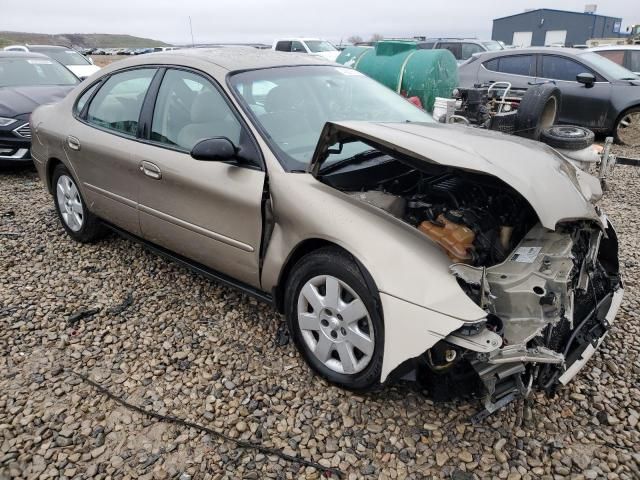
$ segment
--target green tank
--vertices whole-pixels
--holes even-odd
[[[447,50],[432,50],[418,49],[416,42],[399,40],[379,41],[375,47],[349,47],[342,51],[336,62],[349,66],[374,79],[405,97],[418,97],[426,111],[432,112],[436,96],[450,98],[453,90],[458,84],[458,69],[455,57]]]

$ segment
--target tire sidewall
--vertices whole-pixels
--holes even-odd
[[[343,253],[336,249],[327,249],[303,257],[295,266],[287,282],[286,288],[285,313],[289,330],[296,346],[308,364],[315,372],[328,381],[347,389],[357,391],[371,390],[380,384],[384,344],[384,323],[379,307],[380,303],[377,292],[371,292],[366,283],[355,261],[347,254]],[[371,361],[362,371],[352,375],[338,373],[325,366],[309,349],[302,335],[297,319],[297,305],[300,292],[307,281],[318,275],[329,275],[337,278],[344,282],[360,297],[368,311],[374,331],[374,351]]]
[[[516,120],[516,133],[520,136],[531,139],[538,140],[543,127],[541,124],[541,116],[547,103],[551,97],[555,97],[556,103],[556,114],[553,124],[557,122],[560,115],[561,107],[561,93],[558,87],[553,84],[541,84],[533,86],[526,91],[519,105]],[[541,92],[536,95],[536,91]]]

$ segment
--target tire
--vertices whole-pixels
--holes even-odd
[[[640,107],[635,107],[623,112],[616,123],[614,131],[615,139],[617,143],[629,146],[640,146]]]
[[[77,186],[77,182],[67,168],[64,165],[60,164],[53,169],[52,180],[53,195],[55,207],[58,217],[63,227],[68,235],[75,240],[81,243],[89,243],[99,239],[105,234],[105,228],[98,218],[87,209],[86,204]]]
[[[515,134],[522,137],[538,140],[543,129],[551,127],[557,122],[561,105],[561,94],[559,89],[553,84],[548,83],[531,86],[524,94],[518,108],[516,120],[516,130]]]
[[[296,264],[286,284],[285,313],[289,330],[297,348],[313,371],[331,383],[346,389],[357,391],[368,391],[379,387],[383,360],[384,326],[377,291],[370,289],[358,265],[350,255],[336,247],[326,247],[307,255]],[[335,296],[339,301],[332,301],[330,291],[340,292]]]
[[[568,150],[581,150],[590,146],[594,143],[595,135],[591,130],[582,127],[574,126],[555,126],[541,130],[540,141],[556,148]]]

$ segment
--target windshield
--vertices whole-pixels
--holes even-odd
[[[26,58],[0,58],[0,87],[15,86],[35,86],[58,85],[75,85],[80,81],[71,72],[61,65],[53,60],[45,58]]]
[[[262,128],[276,153],[288,170],[304,170],[308,166],[325,123],[329,121],[434,122],[431,116],[391,90],[357,71],[343,67],[321,66],[301,66],[257,70],[236,74],[231,77],[231,85]],[[331,161],[339,161],[370,149],[367,145],[357,142],[346,145],[340,155],[332,155]]]
[[[309,50],[313,53],[328,52],[337,51],[337,49],[330,43],[326,41],[314,40],[307,40],[305,42]]]
[[[484,41],[482,43],[488,51],[492,51],[503,50],[504,48],[502,44],[500,42],[496,41]]]
[[[579,58],[583,60],[595,68],[600,73],[611,80],[631,80],[640,79],[639,77],[629,70],[598,54],[593,52],[587,52],[579,54]]]
[[[54,49],[46,48],[30,47],[30,51],[44,54],[65,65],[73,66],[76,65],[90,65],[90,62],[83,56],[74,50]]]

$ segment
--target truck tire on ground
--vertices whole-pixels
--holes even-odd
[[[516,120],[516,130],[515,134],[527,138],[538,140],[543,129],[553,126],[557,121],[561,105],[561,94],[559,89],[553,84],[541,84],[533,86],[526,91],[520,103]]]
[[[580,150],[588,147],[592,145],[595,137],[592,131],[583,127],[566,125],[557,125],[552,127],[543,129],[540,135],[540,141],[553,147],[568,150]]]

